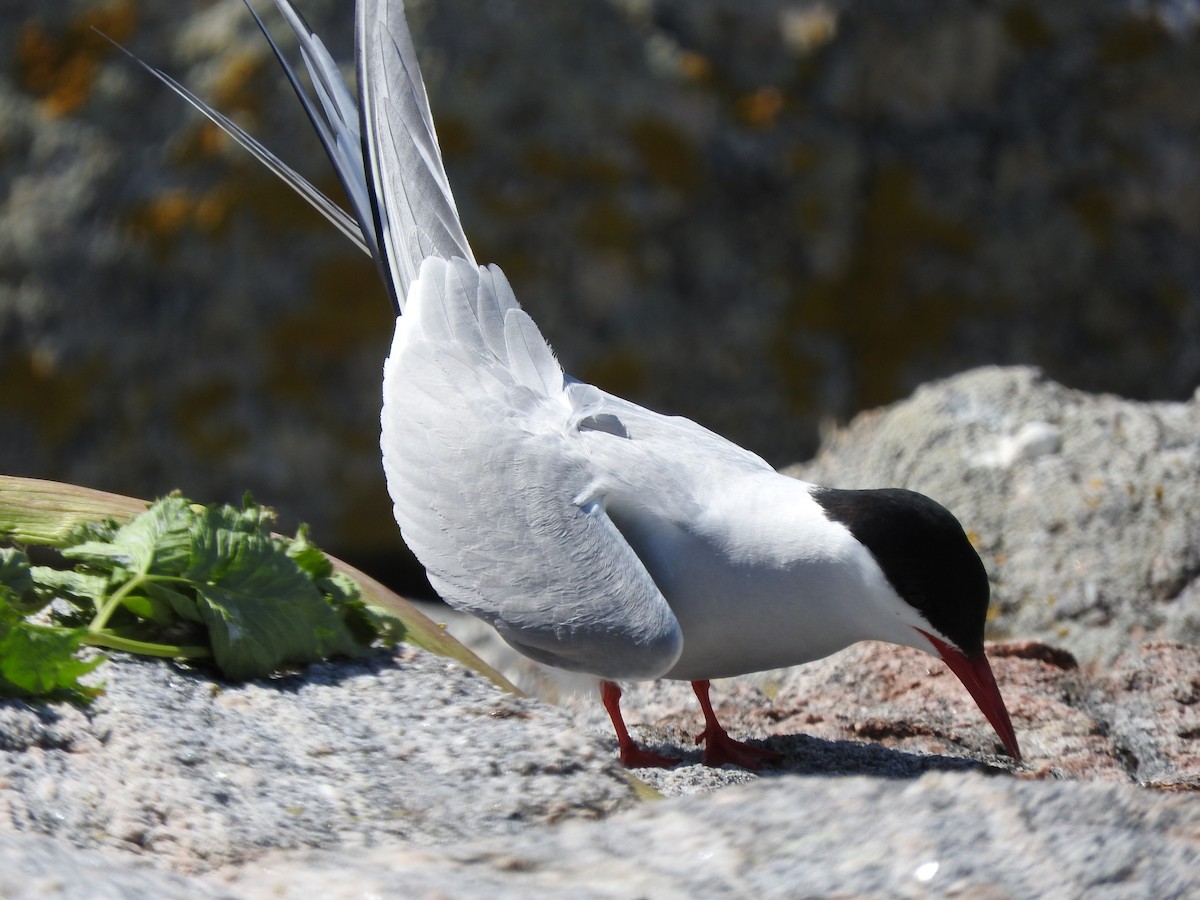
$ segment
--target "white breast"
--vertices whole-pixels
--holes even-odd
[[[862,639],[877,639],[913,644],[912,624],[921,622],[915,610],[897,596],[871,555],[844,526],[829,521],[810,495],[806,484],[770,471],[719,483],[702,504],[703,514],[687,521],[669,523],[636,507],[609,501],[610,514],[658,584],[680,624],[684,638],[682,655],[666,677],[690,680],[728,676],[803,663],[826,656]]]

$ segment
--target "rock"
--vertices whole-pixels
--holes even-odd
[[[908,897],[934,896],[1038,896],[1050,892],[1101,897],[1184,897],[1200,888],[1200,805],[1194,797],[1159,796],[1124,785],[1033,784],[1006,779],[932,772],[913,781],[863,778],[784,778],[728,789],[715,796],[650,804],[599,823],[573,823],[531,830],[515,840],[490,840],[420,851],[372,850],[351,860],[323,854],[273,856],[236,874],[228,888],[243,898],[414,896],[481,897],[568,894],[584,898],[650,897],[775,898],[802,896]]]
[[[1200,762],[1194,745],[1200,721],[1193,689],[1200,647],[1155,642],[1126,653],[1115,667],[1078,667],[1070,654],[1038,642],[989,644],[988,652],[1024,756],[1020,765],[1007,758],[992,729],[960,683],[943,664],[915,650],[867,642],[806,666],[714,682],[713,705],[723,724],[738,738],[762,741],[785,758],[778,768],[792,774],[914,778],[927,771],[1009,772],[1019,778],[1134,783],[1166,790],[1200,790]],[[639,776],[668,796],[694,792],[699,753],[690,736],[699,732],[703,720],[688,684],[658,682],[628,686],[622,703],[633,736],[658,752],[684,756],[687,766],[669,771],[638,770]],[[606,736],[611,728],[594,696],[580,694],[564,700],[580,725],[597,736]],[[723,781],[753,782],[764,774],[729,770]]]
[[[1118,747],[1127,768],[1139,783],[1163,789],[1198,790],[1200,784],[1200,646],[1153,642],[1122,656],[1104,678],[1098,679],[1088,700],[1105,723],[1107,734]]]
[[[303,674],[239,686],[220,684],[162,662],[118,658],[106,667],[107,692],[88,711],[61,704],[0,703],[0,770],[5,808],[0,818],[0,893],[7,897],[273,897],[455,894],[464,898],[568,890],[583,897],[860,895],[909,896],[982,892],[1026,897],[1046,888],[1098,896],[1183,896],[1200,888],[1200,763],[1186,742],[1194,742],[1195,685],[1197,648],[1156,642],[1106,672],[1087,673],[1062,651],[1030,642],[989,647],[1027,756],[1020,767],[996,754],[996,741],[960,687],[916,652],[886,653],[869,644],[788,674],[784,682],[733,680],[717,688],[718,712],[738,736],[759,736],[785,755],[780,764],[758,773],[704,768],[686,742],[699,716],[677,701],[687,686],[662,683],[631,689],[631,718],[659,711],[670,720],[634,729],[640,738],[686,751],[686,764],[669,772],[638,771],[675,798],[638,804],[607,736],[599,738],[581,712],[578,730],[551,706],[515,698],[421,650],[311,667]]]
[[[925,386],[902,403],[861,415],[846,428],[829,434],[816,460],[788,471],[807,480],[840,487],[907,487],[932,496],[956,513],[983,557],[993,584],[993,609],[988,632],[993,637],[1031,638],[1065,646],[1082,661],[1109,661],[1149,636],[1200,644],[1200,508],[1194,498],[1200,480],[1200,392],[1186,403],[1147,403],[1071,390],[1028,368],[985,368]]]
[[[205,884],[184,875],[165,871],[144,860],[138,860],[128,855],[80,850],[66,842],[32,834],[1,833],[0,838],[0,895],[9,900],[134,900],[149,897],[165,900],[233,900],[234,895],[222,887]]]
[[[112,848],[138,853],[183,872],[245,862],[270,848],[339,847],[356,850],[392,839],[417,845],[513,832],[534,823],[604,815],[632,803],[635,795],[623,771],[603,745],[573,729],[565,716],[551,707],[510,695],[458,665],[413,649],[360,661],[314,665],[298,675],[240,685],[219,683],[166,662],[116,658],[99,670],[107,692],[84,711],[68,704],[0,703],[0,830],[50,835],[82,848]]]

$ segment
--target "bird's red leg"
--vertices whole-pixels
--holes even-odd
[[[666,768],[679,764],[679,759],[663,756],[644,749],[638,746],[631,737],[624,723],[619,704],[622,693],[620,687],[614,682],[604,680],[600,681],[600,692],[602,701],[615,729],[617,736],[621,763],[630,768],[655,767]]]
[[[758,769],[765,762],[781,759],[782,755],[766,748],[747,744],[732,739],[720,724],[713,710],[709,696],[710,683],[707,679],[690,682],[702,708],[706,723],[704,731],[696,737],[696,742],[705,744],[701,760],[705,765],[717,767],[730,764],[749,769]]]

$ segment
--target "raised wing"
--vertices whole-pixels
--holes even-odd
[[[566,380],[533,322],[520,310],[502,273],[461,260],[426,259],[412,288],[385,371],[382,445],[389,489],[403,535],[447,603],[490,622],[518,650],[545,663],[615,679],[658,677],[671,668],[682,649],[682,634],[675,616],[646,569],[604,510],[605,476],[590,460],[576,400],[594,400],[592,393]],[[627,440],[608,432],[605,441]]]
[[[462,227],[444,168],[424,85],[402,5],[398,0],[359,0],[357,28],[358,76],[367,179],[385,268],[398,298],[404,299],[426,257],[458,258],[475,262]]]

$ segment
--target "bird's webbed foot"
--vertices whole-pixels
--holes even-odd
[[[695,739],[697,744],[704,743],[702,762],[708,766],[717,767],[732,765],[753,770],[761,769],[764,764],[782,759],[782,755],[765,747],[750,744],[732,739],[720,724],[713,710],[709,696],[710,684],[708,680],[692,681],[693,689],[701,705],[705,720],[705,728]]]

